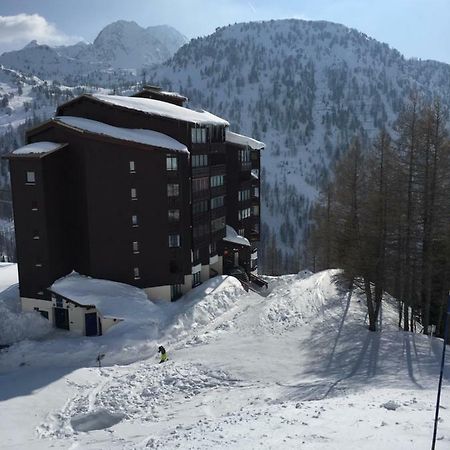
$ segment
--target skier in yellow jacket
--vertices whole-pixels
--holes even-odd
[[[168,360],[168,356],[166,351],[164,347],[163,346],[159,346],[158,351],[158,353],[161,353],[160,363],[166,362]]]

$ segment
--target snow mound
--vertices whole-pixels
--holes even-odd
[[[118,423],[124,418],[124,414],[112,413],[104,409],[100,409],[86,414],[80,414],[76,416],[71,419],[71,424],[72,428],[76,431],[85,432],[94,430],[98,430],[108,428]]]
[[[182,336],[193,333],[207,326],[234,307],[242,295],[247,295],[241,284],[237,279],[231,276],[218,276],[205,282],[185,295],[176,305],[179,310],[172,315],[173,321],[167,326],[167,337],[171,339],[178,339]]]
[[[316,318],[325,314],[331,303],[337,295],[337,290],[333,278],[338,271],[329,271],[312,274],[308,271],[303,271],[298,274],[282,276],[273,281],[273,284],[261,317],[261,323],[269,329],[276,330],[285,330],[303,325]]]
[[[17,342],[28,339],[38,339],[43,337],[52,332],[52,328],[48,320],[42,317],[39,313],[35,312],[19,313],[11,311],[6,305],[0,303],[0,345],[10,345]]]
[[[21,308],[17,280],[17,264],[0,264],[0,345],[9,345],[27,339],[38,339],[43,337],[51,332],[52,328],[47,320],[42,317],[39,313],[34,312],[22,313]]]

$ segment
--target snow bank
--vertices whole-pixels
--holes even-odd
[[[185,295],[184,297],[174,304],[169,306],[176,310],[168,314],[172,321],[167,326],[166,337],[170,340],[175,340],[190,333],[195,332],[207,326],[234,307],[242,295],[247,295],[241,284],[236,278],[229,276],[218,276],[205,282]]]
[[[17,264],[0,264],[0,345],[9,345],[25,339],[36,339],[41,338],[51,332],[52,330],[47,320],[42,317],[39,313],[32,312],[26,313],[21,312],[20,298],[18,289],[17,278]]]

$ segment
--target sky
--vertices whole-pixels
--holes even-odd
[[[325,20],[340,23],[363,32],[370,36],[395,48],[408,57],[439,60],[450,64],[450,0],[239,0],[224,0],[217,2],[213,0],[20,0],[0,0],[0,52],[21,48],[33,39],[51,45],[65,45],[81,40],[92,42],[103,27],[116,20],[133,20],[143,27],[165,24],[172,26],[189,38],[211,34],[218,27],[238,22],[291,18],[310,20]]]

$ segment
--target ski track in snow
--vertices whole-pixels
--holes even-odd
[[[146,353],[139,354],[139,346],[129,347],[132,339],[116,335],[117,360],[130,358],[130,348],[135,350],[135,362],[125,365],[110,364],[101,368],[80,366],[29,392],[28,397],[6,394],[0,413],[0,434],[6,448],[140,449],[153,448],[169,449],[254,448],[295,449],[345,449],[354,448],[419,449],[428,448],[431,436],[441,341],[399,331],[396,327],[396,312],[391,299],[386,298],[383,310],[383,333],[369,333],[365,324],[365,307],[358,292],[347,293],[337,288],[333,280],[339,271],[327,271],[318,274],[304,273],[268,279],[271,291],[266,298],[243,292],[238,283],[226,278],[202,287],[177,304],[157,304],[151,324],[158,323],[159,337],[145,344],[156,349],[156,342],[166,342],[170,360],[162,365]],[[447,448],[450,444],[450,418],[447,399],[443,396],[437,448]],[[2,380],[12,383],[17,374],[24,373],[18,380],[26,386],[27,375],[45,370],[31,358],[24,369],[3,371]],[[53,335],[69,348],[88,345],[82,337],[69,340]],[[18,343],[0,358],[0,365],[8,355],[15,362],[14,352],[22,348]],[[18,433],[19,424],[25,424],[25,432]],[[443,392],[450,387],[446,377]],[[35,408],[28,411],[28,402]],[[84,355],[81,347],[77,354]]]

